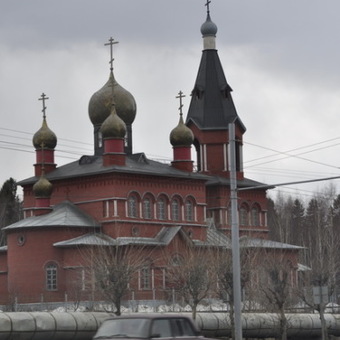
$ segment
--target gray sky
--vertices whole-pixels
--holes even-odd
[[[88,117],[88,103],[91,95],[104,85],[109,75],[109,49],[103,46],[111,36],[120,43],[114,47],[114,71],[117,81],[134,95],[137,103],[137,116],[133,126],[134,152],[145,152],[148,157],[172,160],[172,150],[169,140],[169,132],[177,125],[179,103],[175,98],[180,89],[186,94],[183,111],[187,111],[200,60],[203,43],[199,28],[206,18],[205,0],[99,0],[61,0],[57,1],[39,0],[0,0],[0,153],[1,159],[0,184],[10,177],[20,180],[33,175],[34,151],[31,140],[34,133],[40,128],[42,119],[42,102],[37,100],[44,91],[50,99],[46,102],[48,124],[58,137],[56,159],[58,166],[71,161],[83,154],[91,154],[93,137],[92,125]],[[218,28],[216,44],[227,79],[233,90],[233,98],[240,117],[247,128],[244,138],[244,161],[246,177],[270,184],[320,178],[340,175],[340,81],[339,60],[340,0],[287,0],[283,1],[263,0],[213,0],[210,6],[211,16]],[[330,182],[319,183],[279,189],[309,199],[314,191],[322,191]],[[338,180],[333,182],[340,192]],[[282,154],[288,151],[295,158]]]

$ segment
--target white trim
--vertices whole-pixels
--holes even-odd
[[[224,167],[224,171],[228,171],[228,146],[227,144],[223,144],[223,155]]]
[[[154,268],[151,268],[151,289],[154,289]]]
[[[240,171],[243,172],[243,146],[240,142],[239,144],[239,153]]]
[[[118,216],[118,210],[117,201],[115,198],[113,201],[113,216]]]
[[[202,165],[203,171],[207,171],[208,170],[207,167],[207,157],[206,159],[207,155],[206,144],[203,144],[202,147],[203,147],[202,150],[203,155],[202,156]]]

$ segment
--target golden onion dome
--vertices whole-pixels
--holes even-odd
[[[33,191],[35,195],[35,197],[42,198],[48,198],[51,196],[53,187],[51,183],[43,174],[38,181],[33,185]]]
[[[102,134],[103,138],[124,138],[126,134],[126,130],[127,131],[125,122],[117,115],[115,108],[113,104],[110,115],[106,118],[102,125],[100,130]]]
[[[136,103],[134,98],[131,93],[126,90],[116,82],[112,71],[111,71],[109,79],[103,87],[92,95],[89,104],[89,116],[91,121],[93,125],[101,125],[110,114],[111,113],[112,97],[112,91],[114,94],[114,100],[118,116],[124,121],[126,125],[131,125],[135,119],[136,113]],[[112,89],[112,83],[113,85],[113,92]]]
[[[194,139],[194,136],[192,131],[185,125],[183,121],[182,114],[180,114],[180,119],[178,125],[171,131],[170,136],[170,143],[174,146],[189,146],[193,143]]]
[[[46,121],[46,119],[44,116],[42,125],[40,129],[34,134],[33,139],[33,144],[36,149],[38,149],[42,147],[42,146],[49,149],[54,149],[57,143],[57,138],[54,132],[51,130],[49,128]]]

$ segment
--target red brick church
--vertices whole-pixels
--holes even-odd
[[[79,160],[58,167],[55,162],[54,153],[57,143],[57,137],[47,124],[45,112],[46,95],[42,94],[43,119],[41,128],[34,134],[33,143],[36,154],[33,177],[20,181],[24,194],[24,219],[5,228],[7,237],[7,246],[0,248],[0,304],[8,304],[15,296],[17,303],[49,302],[65,301],[65,295],[72,299],[71,283],[76,273],[79,280],[85,279],[84,261],[79,251],[80,247],[95,246],[103,242],[102,234],[108,244],[118,242],[164,249],[171,253],[173,242],[190,242],[195,245],[216,246],[230,245],[231,215],[230,204],[229,123],[235,123],[237,183],[238,187],[255,187],[261,184],[244,176],[242,152],[245,127],[237,113],[231,94],[232,90],[226,79],[216,48],[217,26],[212,22],[208,11],[206,20],[201,27],[203,42],[203,51],[186,118],[182,117],[182,93],[179,94],[180,110],[178,125],[168,132],[174,157],[169,165],[148,158],[145,153],[133,153],[133,124],[136,114],[136,104],[133,96],[116,81],[111,63],[109,78],[103,87],[92,95],[89,102],[89,123],[93,123],[94,155],[84,155]],[[253,189],[240,191],[238,203],[240,234],[252,242],[253,246],[275,247],[275,242],[268,240],[266,188]],[[156,279],[164,269],[161,265],[155,266],[151,260],[148,275],[140,278],[134,292],[134,299],[152,299],[154,290],[166,289],[166,280]],[[79,289],[86,291],[87,285],[80,282]],[[113,39],[109,43],[112,52]],[[297,247],[291,246],[293,252]]]

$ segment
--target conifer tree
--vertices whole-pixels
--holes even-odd
[[[11,224],[16,222],[22,218],[22,214],[21,203],[17,194],[17,183],[13,178],[9,178],[11,179],[6,180],[2,186],[0,192],[0,244],[1,246],[6,243],[5,238],[4,232],[1,230],[5,227]]]

